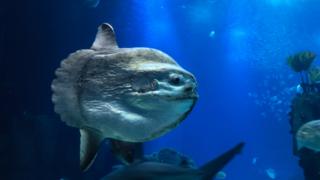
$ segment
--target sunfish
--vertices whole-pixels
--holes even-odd
[[[117,170],[102,178],[101,180],[211,180],[216,174],[220,172],[222,168],[238,154],[242,151],[244,144],[245,143],[241,143],[234,147],[217,158],[209,162],[198,169],[190,168],[185,168],[172,164],[164,163],[160,162],[144,161],[138,162],[131,165],[120,168]]]
[[[299,150],[303,148],[307,148],[312,150],[316,152],[320,152],[320,120],[314,120],[306,123],[300,127],[296,135],[296,137],[298,149]]]
[[[68,58],[62,61],[61,66],[56,71],[56,79],[53,80],[52,85],[53,94],[52,99],[55,111],[67,125],[80,129],[81,136],[80,153],[80,163],[81,169],[85,170],[93,161],[100,144],[105,138],[109,138],[129,142],[145,142],[156,138],[170,131],[183,121],[192,109],[198,97],[196,90],[196,81],[194,76],[180,66],[168,55],[158,50],[149,48],[119,48],[116,41],[115,34],[111,25],[107,24],[102,24],[98,29],[95,41],[90,49],[78,50],[77,52],[70,54]]]

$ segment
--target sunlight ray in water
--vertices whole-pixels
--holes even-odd
[[[286,6],[292,6],[297,4],[298,3],[304,2],[307,0],[265,0],[266,2],[267,3],[275,7]]]
[[[162,0],[150,1],[145,1],[135,0],[134,3],[135,7],[134,10],[139,17],[136,17],[140,19],[139,23],[142,23],[144,34],[144,39],[149,43],[157,45],[167,43],[167,39],[170,39],[170,45],[175,45],[177,40],[176,39],[176,31],[175,33],[176,28],[173,23],[171,15],[170,8],[167,1]]]

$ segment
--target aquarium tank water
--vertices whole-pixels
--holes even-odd
[[[320,1],[315,0],[33,0],[14,0],[0,2],[0,148],[0,180],[132,180],[194,180],[224,179],[229,180],[320,180],[320,59]]]

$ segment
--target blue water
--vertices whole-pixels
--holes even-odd
[[[85,7],[81,0],[36,0],[30,2],[1,2],[0,11],[1,18],[0,33],[0,79],[1,102],[0,151],[0,175],[1,179],[96,179],[108,173],[115,160],[110,154],[106,145],[101,149],[97,161],[87,173],[82,174],[78,168],[79,135],[77,130],[66,126],[52,110],[50,83],[54,77],[53,71],[59,66],[60,61],[76,50],[90,47],[98,27],[103,21],[112,24],[116,32],[119,47],[145,46],[159,49],[169,54],[183,67],[194,74],[198,82],[199,99],[193,111],[180,126],[168,134],[145,145],[146,153],[151,153],[165,147],[171,147],[193,158],[197,164],[201,165],[241,141],[246,141],[246,146],[242,154],[234,159],[224,170],[229,180],[264,180],[270,179],[265,171],[271,167],[276,173],[277,180],[302,180],[303,176],[296,157],[292,153],[292,139],[287,115],[291,100],[295,94],[295,88],[299,81],[297,76],[285,64],[286,57],[298,51],[307,50],[320,54],[320,3],[316,0],[136,0],[102,0],[96,8]]]

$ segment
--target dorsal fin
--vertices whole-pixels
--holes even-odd
[[[198,169],[203,173],[203,175],[202,180],[211,180],[213,177],[215,175],[220,171],[222,170],[224,166],[230,162],[234,157],[235,155],[240,154],[244,146],[244,143],[242,142],[237,145],[221,155],[215,159],[210,161]]]
[[[100,145],[104,138],[98,133],[93,131],[82,129],[80,129],[80,136],[81,134],[80,141],[80,167],[82,171],[86,171],[93,163],[96,157],[98,149],[99,149]]]
[[[106,23],[100,25],[94,42],[91,48],[91,49],[98,50],[111,50],[118,49],[118,46],[116,40],[115,33],[112,26],[110,24]]]

